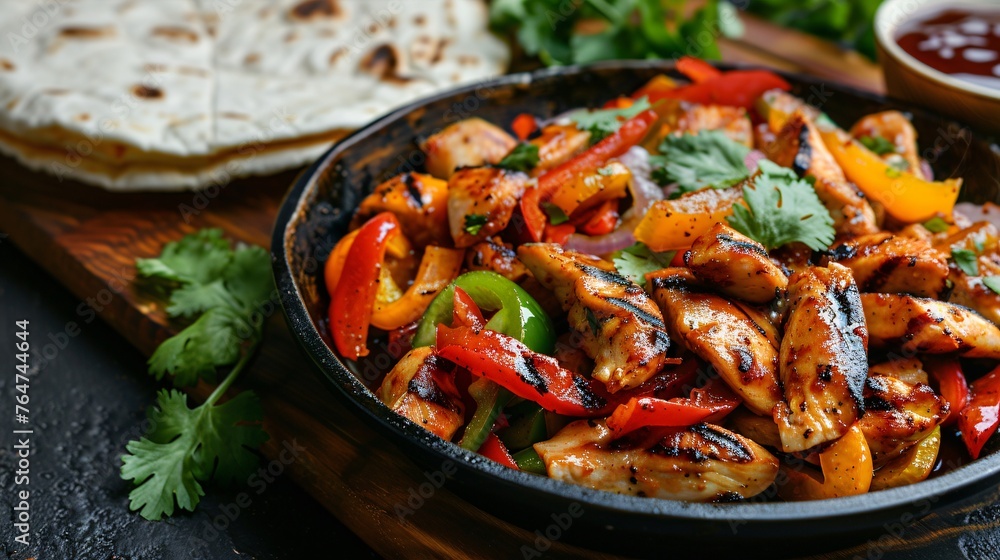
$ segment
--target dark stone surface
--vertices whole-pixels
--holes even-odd
[[[0,422],[0,504],[3,521],[0,525],[0,545],[4,558],[77,559],[273,559],[326,557],[332,548],[342,557],[375,557],[361,541],[288,478],[279,475],[258,494],[259,486],[227,489],[210,486],[195,513],[183,512],[161,522],[149,522],[128,510],[129,483],[120,479],[118,471],[126,442],[139,436],[146,409],[160,386],[146,373],[145,359],[99,319],[77,310],[81,303],[14,248],[10,242],[0,239]],[[26,548],[14,541],[12,514],[17,459],[13,452],[14,407],[15,349],[14,320],[30,320],[31,359],[38,368],[30,377],[31,456],[29,473],[31,544]],[[235,500],[244,491],[252,502],[242,509]],[[219,519],[220,532],[210,528],[214,519]]]

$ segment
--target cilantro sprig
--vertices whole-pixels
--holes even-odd
[[[662,252],[654,252],[641,241],[636,243],[617,252],[612,257],[612,261],[619,273],[639,285],[645,287],[646,283],[645,275],[668,267],[675,255],[676,251]]]
[[[155,406],[147,412],[152,426],[143,438],[129,442],[122,460],[121,477],[136,484],[129,496],[131,510],[138,510],[145,519],[156,520],[172,515],[176,507],[193,511],[204,494],[202,484],[213,479],[226,485],[250,474],[258,461],[253,451],[269,438],[260,426],[263,414],[257,397],[248,390],[220,405],[219,401],[249,362],[263,336],[263,322],[256,310],[271,298],[274,290],[268,252],[256,246],[232,249],[219,230],[203,230],[166,245],[158,259],[137,259],[139,273],[169,292],[168,316],[190,321],[187,327],[160,345],[149,360],[150,373],[160,379],[169,374],[177,386],[192,385],[200,379],[213,382],[218,368],[233,365],[225,377],[202,405],[189,409],[186,395],[176,390],[160,390]]]
[[[660,155],[650,157],[650,163],[653,168],[652,178],[662,186],[677,182],[678,190],[673,194],[677,196],[706,188],[728,188],[747,178],[751,174],[745,163],[746,156],[750,153],[750,149],[726,136],[723,132],[716,130],[708,130],[695,134],[685,134],[681,136],[669,135],[664,139],[659,148]]]
[[[742,34],[743,29],[735,7],[727,1],[710,0],[693,12],[685,9],[677,3],[657,0],[493,0],[490,4],[490,23],[493,30],[512,33],[528,56],[536,56],[546,65],[584,64],[601,60],[625,59],[674,58],[690,53],[693,44],[698,46],[700,57],[712,59],[721,58],[716,39],[719,35],[734,37]]]
[[[814,250],[827,249],[835,238],[834,221],[819,199],[813,187],[808,181],[798,178],[793,171],[763,159],[759,164],[759,173],[750,184],[742,188],[745,205],[739,204],[733,205],[733,214],[726,219],[733,228],[762,244],[769,250],[794,242],[800,242]]]
[[[952,259],[958,268],[968,276],[979,276],[978,257],[975,251],[959,248],[952,248]]]
[[[498,167],[523,172],[528,172],[535,168],[540,162],[539,149],[537,145],[529,143],[520,143],[506,156],[497,164]]]
[[[591,145],[616,132],[624,121],[638,115],[651,107],[647,99],[643,97],[633,103],[629,108],[592,110],[582,109],[569,113],[568,118],[574,122],[579,130],[590,132],[589,141]]]
[[[880,156],[890,154],[897,153],[897,148],[895,144],[880,135],[870,136],[865,135],[859,138],[860,143],[873,152]]]

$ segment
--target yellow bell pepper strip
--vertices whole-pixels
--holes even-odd
[[[336,349],[346,358],[355,360],[369,353],[366,343],[371,318],[379,284],[379,279],[387,246],[392,238],[402,236],[399,222],[391,212],[384,212],[371,219],[360,228],[347,253],[346,260],[352,265],[344,268],[332,294],[329,312],[331,333]]]
[[[950,216],[957,201],[962,182],[961,178],[935,182],[923,180],[906,171],[902,171],[885,163],[879,156],[838,128],[820,126],[819,130],[825,144],[849,179],[871,199],[881,203],[887,212],[899,221],[907,223],[923,222],[941,213]]]
[[[660,252],[690,248],[695,239],[731,215],[733,205],[742,200],[742,184],[725,189],[707,189],[686,194],[677,199],[656,201],[650,208],[633,232],[636,240],[644,243],[653,251]]]
[[[782,499],[793,501],[823,499],[862,494],[869,491],[873,477],[873,467],[870,449],[860,428],[855,424],[839,439],[819,454],[819,458],[823,479],[822,483],[803,469],[812,469],[803,465],[800,470],[783,464],[780,469],[787,476],[787,483],[778,486],[778,494]]]
[[[925,480],[932,471],[936,463],[941,443],[941,429],[939,425],[933,431],[907,450],[900,456],[894,459],[875,472],[869,489],[873,491],[904,486]]]
[[[401,327],[420,318],[433,299],[459,275],[464,257],[464,251],[428,245],[425,250],[420,266],[413,284],[396,300],[386,304],[381,303],[377,297],[371,320],[373,326],[387,331]]]
[[[550,203],[558,207],[568,216],[578,211],[583,211],[606,201],[624,198],[627,192],[627,187],[632,175],[628,168],[619,162],[613,161],[595,171],[578,176],[558,188],[551,198]]]

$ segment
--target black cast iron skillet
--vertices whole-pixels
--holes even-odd
[[[373,344],[373,367],[348,367],[332,350],[325,322],[329,298],[322,281],[322,264],[333,246],[345,232],[355,205],[378,183],[401,172],[422,169],[423,156],[416,142],[451,123],[473,115],[503,125],[524,111],[545,118],[577,107],[594,106],[618,95],[630,93],[658,73],[675,74],[670,62],[633,61],[551,69],[512,75],[443,93],[390,113],[339,142],[297,180],[281,208],[273,235],[274,273],[291,329],[339,400],[397,444],[424,469],[437,470],[448,460],[458,466],[450,488],[482,509],[531,531],[552,525],[551,514],[567,512],[575,501],[584,512],[564,537],[568,541],[621,554],[656,556],[666,552],[727,552],[742,555],[804,554],[865,539],[995,483],[1000,469],[1000,454],[994,453],[942,475],[914,485],[852,497],[797,503],[696,504],[611,494],[508,469],[444,441],[389,410],[369,390],[379,382],[376,370],[386,371],[393,362],[384,343]],[[963,199],[975,202],[1000,201],[1000,150],[985,137],[960,124],[898,102],[807,77],[786,75],[796,94],[824,111],[835,121],[847,127],[865,114],[892,108],[910,113],[920,138],[923,157],[931,162],[937,177],[960,176],[965,179]]]

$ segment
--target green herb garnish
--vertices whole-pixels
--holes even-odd
[[[708,188],[725,188],[735,185],[749,176],[750,172],[744,162],[751,149],[732,140],[719,130],[709,130],[695,135],[687,134],[680,136],[671,135],[664,139],[659,148],[661,155],[650,157],[650,163],[653,168],[652,178],[662,185],[677,183],[678,187],[677,195]]]
[[[873,152],[880,156],[893,153],[897,153],[897,148],[895,144],[880,135],[874,136],[863,136],[858,139],[860,143]]]
[[[465,216],[464,221],[464,230],[471,235],[477,235],[484,225],[488,224],[488,218],[486,215],[478,214],[470,214]]]
[[[498,167],[523,172],[528,172],[535,168],[540,162],[538,145],[528,143],[520,143],[506,156],[497,164]]]
[[[622,122],[631,118],[650,108],[648,100],[644,97],[634,102],[630,107],[618,109],[584,110],[574,111],[567,116],[576,124],[578,129],[589,132],[590,136],[589,141],[591,145],[596,143],[617,131],[620,127]]]
[[[979,276],[978,259],[976,253],[968,249],[952,248],[952,258],[956,265],[966,274],[970,276]]]

